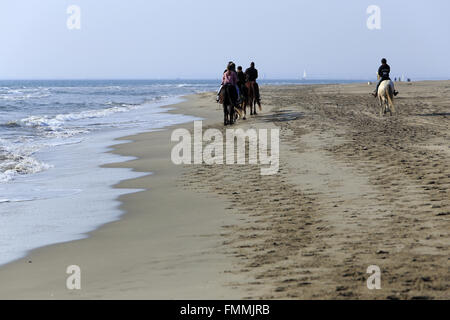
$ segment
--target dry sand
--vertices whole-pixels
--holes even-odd
[[[450,161],[450,81],[397,84],[400,96],[395,100],[401,114],[393,117],[379,117],[375,101],[369,94],[373,88],[365,84],[306,86],[262,87],[263,113],[236,124],[235,128],[280,128],[280,173],[262,177],[258,166],[243,165],[196,165],[174,166],[170,160],[170,130],[123,138],[134,142],[116,146],[114,152],[139,157],[139,159],[111,166],[128,167],[155,174],[119,183],[118,188],[143,188],[147,191],[120,197],[126,213],[121,220],[102,227],[86,239],[35,250],[26,258],[0,268],[0,298],[71,298],[216,299],[262,298],[277,299],[449,299]],[[206,117],[204,126],[223,130],[221,109],[213,102],[214,93],[194,96],[174,111]],[[82,269],[82,291],[69,292],[65,287],[65,267],[77,263]],[[369,265],[378,265],[381,270],[381,290],[368,290],[366,269]],[[192,130],[192,124],[183,126]]]

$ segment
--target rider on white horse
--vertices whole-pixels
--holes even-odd
[[[374,97],[377,97],[378,89],[381,83],[386,80],[391,80],[390,77],[390,67],[387,63],[387,61],[384,57],[381,61],[382,65],[379,67],[378,74],[380,78],[380,80],[377,85],[375,92],[373,94]],[[398,91],[395,91],[394,89],[394,96],[398,95]]]

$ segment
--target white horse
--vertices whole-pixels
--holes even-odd
[[[394,101],[394,83],[390,80],[384,80],[380,85],[378,89],[378,99],[380,106],[380,116],[381,116],[389,111],[391,116],[392,116],[393,112],[396,113],[394,104],[393,99]]]

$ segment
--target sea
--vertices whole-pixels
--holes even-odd
[[[122,214],[117,199],[120,195],[140,191],[135,189],[112,189],[119,181],[145,175],[128,169],[100,168],[104,164],[125,161],[133,158],[108,153],[112,145],[125,142],[114,141],[118,138],[142,132],[161,130],[168,126],[189,122],[198,119],[189,115],[169,113],[167,107],[182,101],[182,96],[209,91],[216,91],[220,84],[218,80],[15,80],[2,80],[0,84],[0,266],[24,257],[33,249],[53,244],[85,238],[92,231],[107,223],[118,220]],[[357,81],[331,80],[261,80],[260,85],[348,83]],[[218,112],[218,121],[223,116]]]

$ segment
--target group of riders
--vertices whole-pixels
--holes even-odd
[[[224,105],[225,124],[232,124],[234,121],[235,113],[235,109],[243,109],[245,120],[246,106],[250,105],[251,115],[256,114],[256,103],[261,110],[259,87],[256,81],[258,78],[258,71],[255,67],[255,63],[252,61],[250,67],[243,72],[242,66],[238,66],[236,71],[236,66],[234,62],[230,61],[222,77],[222,83],[217,95],[217,102],[218,102]],[[379,88],[382,82],[388,80],[390,83],[393,95],[397,96],[399,92],[394,89],[394,85],[390,78],[390,67],[387,63],[387,61],[384,57],[381,61],[382,65],[378,68],[378,78],[380,79],[373,94],[374,97],[377,97]],[[224,101],[225,97],[230,102]],[[232,108],[227,110],[227,105]],[[249,102],[249,96],[251,96],[251,102]]]
[[[220,88],[217,94],[217,102],[223,103],[223,91],[227,86],[230,90],[232,100],[235,107],[236,107],[247,100],[249,93],[249,88],[251,85],[254,90],[254,97],[258,105],[260,105],[260,98],[259,87],[256,81],[258,78],[258,71],[255,67],[255,63],[251,61],[250,67],[245,70],[244,73],[242,66],[238,66],[236,71],[236,65],[232,60],[228,64],[226,69],[223,74],[222,79],[222,83]]]

